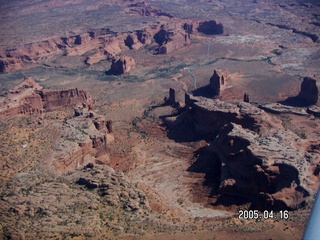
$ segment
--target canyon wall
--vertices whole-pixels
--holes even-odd
[[[37,115],[41,114],[45,111],[58,110],[62,110],[67,108],[74,107],[78,104],[84,104],[90,107],[92,106],[94,101],[91,96],[87,91],[83,90],[74,89],[55,91],[43,91],[41,87],[30,78],[25,78],[20,85],[10,90],[9,91],[6,96],[0,99],[0,114],[8,116],[13,116],[21,114],[33,115],[33,114]]]
[[[254,105],[247,102],[227,102],[219,100],[193,96],[186,93],[185,107],[178,116],[163,118],[169,127],[169,136],[174,136],[171,132],[189,132],[195,134],[191,141],[205,139],[210,143],[200,152],[208,158],[212,157],[212,162],[218,160],[220,165],[219,182],[212,185],[219,187],[214,190],[219,198],[224,199],[229,196],[231,204],[235,203],[237,198],[242,198],[251,203],[253,208],[264,210],[281,210],[286,209],[291,210],[301,208],[306,202],[306,198],[312,192],[308,185],[308,181],[311,155],[305,152],[303,147],[299,148],[301,139],[293,132],[284,128],[280,120]],[[192,132],[186,128],[192,128]],[[177,138],[180,142],[183,138]]]
[[[154,54],[166,54],[184,47],[190,43],[191,35],[196,33],[213,34],[221,34],[223,31],[223,25],[213,20],[201,22],[191,21],[181,23],[181,20],[158,10],[143,6],[142,8],[138,6],[138,12],[143,15],[147,14],[165,16],[173,19],[169,22],[164,23],[152,24],[143,29],[130,32],[114,32],[107,28],[95,29],[75,35],[63,36],[56,36],[42,41],[30,43],[12,48],[0,49],[0,72],[12,72],[21,69],[32,67],[36,65],[47,65],[58,57],[67,56],[80,56],[85,57],[84,64],[91,65],[103,60],[113,61],[118,58],[128,49],[133,50],[137,50],[144,45],[151,45],[155,43],[159,45]],[[137,11],[135,7],[130,13]]]

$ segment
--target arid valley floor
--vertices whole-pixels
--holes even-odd
[[[320,107],[318,98],[320,83],[320,2],[315,0],[197,0],[150,0],[146,1],[128,0],[41,0],[0,0],[0,238],[5,239],[273,239],[301,239],[315,195],[320,185]],[[239,217],[241,211],[252,214],[244,219]]]

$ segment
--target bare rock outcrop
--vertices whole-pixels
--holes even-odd
[[[124,41],[125,45],[130,49],[133,49],[133,46],[135,43],[133,36],[129,34]]]
[[[129,71],[135,68],[135,62],[133,58],[126,56],[122,57],[117,60],[114,60],[112,63],[110,70],[109,69],[108,74],[117,75],[121,75],[129,73]]]
[[[61,109],[66,108],[70,108],[75,106],[80,103],[84,103],[91,107],[92,107],[93,103],[93,100],[91,96],[87,91],[83,90],[78,90],[77,88],[75,89],[64,90],[56,91],[38,91],[37,93],[40,95],[43,102],[43,106],[45,110],[49,111]]]
[[[196,135],[190,141],[205,139],[211,143],[204,152],[216,160],[220,161],[219,183],[212,184],[219,187],[215,190],[220,198],[230,197],[236,201],[238,197],[252,203],[254,208],[280,210],[286,209],[290,210],[297,209],[304,205],[307,197],[312,192],[308,185],[309,167],[313,157],[302,148],[298,147],[300,139],[296,134],[283,128],[281,121],[254,105],[247,102],[227,102],[219,100],[193,96],[187,93],[184,111],[177,116],[171,116],[164,119],[171,132],[168,136],[173,136],[179,141],[189,139],[187,135],[179,138],[183,132]]]
[[[160,46],[156,49],[155,53],[158,54],[166,54],[183,47],[188,44],[189,44],[190,40],[190,34],[188,35],[176,32],[172,29],[168,28],[170,27],[162,24],[159,31],[155,33],[153,38],[156,43]]]
[[[282,139],[287,139],[294,134],[288,131],[280,129],[271,135],[267,134],[260,135],[231,122],[223,128],[216,139],[211,143],[210,148],[218,155],[222,165],[221,166],[220,193],[228,195],[243,196],[249,199],[255,199],[259,198],[261,202],[256,202],[260,209],[277,209],[275,210],[287,209],[292,210],[301,207],[305,202],[305,197],[309,195],[307,188],[303,185],[307,177],[307,171],[309,164],[304,153],[293,147]]]
[[[42,90],[41,91],[42,87],[30,78],[25,78],[20,84],[9,91],[6,96],[0,99],[0,111],[2,115],[15,116],[15,115],[24,114],[32,115],[34,114],[38,115],[46,111],[56,110],[74,107],[78,104],[81,103],[91,107],[93,104],[93,100],[91,96],[87,91],[83,90],[73,89],[57,91],[50,91]]]
[[[144,16],[155,16],[162,17],[160,16],[171,18],[175,17],[171,14],[166,12],[163,12],[162,10],[149,6],[147,6],[145,2],[138,2],[140,3],[129,4],[128,7],[127,13],[132,14]]]
[[[286,113],[298,115],[304,116],[308,115],[307,111],[305,109],[291,106],[284,105],[279,103],[269,103],[267,104],[261,104],[259,107],[264,110],[271,113],[280,114]]]
[[[218,23],[214,20],[212,20],[208,21],[200,22],[198,28],[197,27],[198,32],[199,32],[203,33],[207,35],[211,35],[222,34],[224,32],[224,28],[222,24],[223,23]]]
[[[176,91],[172,88],[170,88],[169,91],[169,97],[166,96],[164,99],[164,103],[161,105],[165,106],[168,105],[175,106],[180,104],[176,101]]]
[[[145,30],[137,30],[136,32],[137,38],[139,41],[140,42],[143,44],[150,44],[151,42],[151,34]]]
[[[309,107],[308,106],[307,112],[314,115],[314,116],[319,117],[320,117],[320,106],[318,105],[314,105]]]
[[[263,126],[263,122],[269,119],[269,117],[264,111],[253,105],[249,103],[243,102],[239,102],[238,104],[221,101],[218,99],[211,99],[203,97],[196,97],[186,93],[185,98],[185,103],[187,111],[186,117],[188,120],[186,121],[191,121],[195,134],[199,136],[214,136],[226,123],[233,122],[239,124],[246,128],[254,130],[258,130]]]
[[[72,180],[73,178],[77,184],[83,185],[88,189],[92,191],[96,192],[101,196],[103,201],[109,205],[115,207],[120,207],[126,211],[133,212],[141,211],[145,211],[149,209],[148,201],[144,193],[134,187],[122,173],[118,173],[109,167],[105,166],[102,168],[95,164],[91,164],[86,166],[80,171],[74,172],[71,176]]]
[[[214,97],[215,96],[219,96],[220,94],[221,89],[224,87],[225,81],[225,77],[217,72],[217,70],[214,70],[214,72],[210,79],[210,84],[209,84],[213,92]]]
[[[135,33],[131,33],[125,38],[124,42],[127,47],[132,50],[136,50],[140,48],[145,44],[150,44],[151,42],[149,38],[150,36],[145,32],[147,31],[136,31]]]
[[[150,25],[143,29],[132,32],[121,32],[123,33],[114,32],[107,28],[96,29],[74,35],[70,35],[57,37],[53,37],[47,40],[27,44],[8,49],[0,49],[0,72],[12,72],[19,69],[33,67],[37,64],[43,64],[56,67],[58,63],[53,60],[58,59],[64,56],[80,56],[84,57],[84,64],[88,65],[92,65],[101,61],[118,59],[121,54],[126,47],[136,50],[147,44],[151,44],[154,40],[159,46],[155,53],[161,54],[165,54],[181,48],[190,43],[190,35],[192,31],[192,23],[187,25],[184,33],[176,30],[181,28],[181,23],[172,22],[164,25],[162,24]],[[154,11],[162,16],[161,11]]]
[[[305,77],[301,85],[301,89],[297,97],[307,105],[313,105],[317,103],[318,102],[318,98],[319,92],[316,84],[316,80],[308,77]]]
[[[32,78],[25,77],[23,81],[19,85],[8,91],[5,97],[0,98],[0,111],[2,115],[13,116],[21,114],[33,115],[34,114],[38,115],[42,113],[44,109],[43,108],[43,104],[41,96],[36,92],[41,90],[43,88],[31,79]]]
[[[75,108],[75,116],[72,118],[65,121],[62,126],[62,134],[60,139],[57,139],[53,147],[55,150],[53,154],[53,166],[60,171],[66,172],[85,165],[91,163],[99,162],[101,164],[108,164],[110,160],[110,156],[108,150],[108,145],[114,137],[110,133],[108,130],[108,122],[105,117],[97,114],[86,106],[82,105]]]
[[[193,33],[193,23],[191,22],[192,23],[187,23],[187,22],[182,25],[184,26],[182,26],[186,33],[191,34]]]
[[[160,30],[155,34],[153,38],[154,38],[155,42],[160,46],[162,46],[162,45],[167,43],[168,41],[172,40],[173,32],[168,30],[166,30],[164,25],[162,25]]]
[[[250,94],[246,93],[244,95],[243,101],[249,103],[250,102],[249,95]]]
[[[308,107],[308,106],[317,104],[319,95],[317,84],[315,79],[309,77],[305,77],[302,82],[300,91],[297,96],[291,97],[290,97],[281,102],[282,103],[286,105],[298,107]]]
[[[23,68],[25,65],[25,64],[21,58],[13,58],[7,57],[9,58],[0,58],[0,72],[11,72],[15,70]]]
[[[122,51],[120,45],[124,45],[123,40],[123,34],[118,34],[107,29],[97,29],[75,35],[71,35],[62,37],[54,37],[47,40],[22,45],[15,48],[5,49],[3,51],[4,53],[0,55],[0,72],[11,72],[16,70],[34,66],[34,63],[38,63],[47,64],[48,59],[53,59],[58,56],[75,56],[77,55],[86,57],[85,63],[89,65],[108,58],[108,57],[117,55]]]

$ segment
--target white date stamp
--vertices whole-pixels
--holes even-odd
[[[265,210],[262,212],[257,211],[259,210],[239,210],[238,213],[238,218],[241,219],[249,220],[264,219],[264,220],[269,219],[276,219],[285,220],[289,219],[289,211],[287,210],[281,210],[278,212],[276,212],[272,210],[268,211],[269,210]]]

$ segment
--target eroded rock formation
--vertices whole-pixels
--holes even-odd
[[[308,105],[313,105],[317,103],[318,101],[318,97],[319,93],[318,88],[316,84],[316,80],[308,77],[305,77],[301,85],[301,89],[297,97],[305,104]]]
[[[200,22],[198,27],[197,29],[198,31],[207,35],[211,35],[222,34],[224,32],[224,28],[222,24],[221,23],[217,23],[215,20],[212,20],[208,21]]]
[[[225,81],[225,76],[220,73],[219,74],[217,70],[214,70],[214,72],[211,78],[210,77],[210,82],[209,86],[210,86],[213,92],[213,96],[219,96],[221,91],[223,87],[224,89]]]
[[[290,97],[285,100],[280,103],[282,103],[286,105],[298,107],[306,107],[308,106],[317,104],[319,95],[317,84],[315,79],[309,77],[305,77],[302,82],[300,91],[298,95],[293,97]]]
[[[128,179],[121,173],[117,173],[111,168],[106,166],[102,167],[95,164],[89,164],[80,171],[73,172],[71,177],[76,183],[80,185],[84,185],[88,189],[98,193],[107,204],[114,207],[118,206],[122,208],[126,211],[145,211],[149,209],[148,201],[144,193],[132,186]]]
[[[245,92],[243,101],[249,103],[250,102],[249,95],[250,94],[246,93]]]
[[[91,96],[87,91],[83,90],[78,90],[77,88],[75,89],[64,90],[56,91],[39,91],[37,92],[41,97],[43,104],[43,108],[48,111],[61,109],[70,108],[75,106],[80,103],[82,103],[86,104],[90,107],[92,106],[93,102],[93,100]]]
[[[114,59],[118,59],[127,48],[136,50],[147,44],[152,44],[154,40],[158,45],[157,54],[166,54],[190,44],[190,36],[193,31],[193,22],[182,24],[182,27],[185,31],[181,33],[181,21],[174,21],[169,23],[163,24],[150,25],[143,29],[132,32],[126,32],[118,33],[106,28],[96,29],[85,32],[79,34],[60,37],[53,37],[47,40],[25,44],[14,48],[0,49],[0,72],[12,72],[16,70],[32,67],[36,64],[44,64],[47,66],[57,66],[51,61],[64,56],[80,56],[84,57],[84,63],[89,66],[102,61],[111,61]]]
[[[179,33],[174,31],[174,30],[169,28],[169,26],[165,25],[161,25],[160,30],[154,34],[154,40],[158,45],[159,46],[155,53],[158,54],[166,54],[171,52],[177,49],[181,48],[190,43],[190,34],[186,33],[186,34]]]
[[[140,42],[143,44],[150,44],[151,42],[151,37],[150,33],[144,30],[138,30],[137,32],[136,30],[136,34],[139,41]]]
[[[265,112],[252,104],[245,102],[234,103],[201,97],[195,97],[186,93],[185,111],[176,116],[163,119],[173,134],[169,135],[175,138],[174,131],[181,135],[181,131],[187,131],[194,134],[194,138],[189,140],[200,139],[205,139],[211,143],[202,153],[219,159],[220,163],[219,183],[212,184],[219,187],[215,190],[221,198],[228,196],[234,196],[230,199],[242,198],[251,203],[254,208],[279,210],[288,209],[297,209],[304,205],[306,197],[309,196],[310,190],[307,186],[311,155],[305,152],[303,148],[299,149],[299,137],[294,133],[283,128],[281,121]],[[179,127],[183,130],[178,131]]]
[[[186,94],[186,106],[195,131],[195,134],[200,136],[213,135],[223,127],[226,123],[233,122],[239,124],[247,128],[254,130],[258,130],[261,126],[262,122],[266,115],[263,111],[255,106],[245,102],[242,102],[237,104],[221,101],[217,99],[210,99],[202,97],[195,97],[189,94]]]
[[[110,70],[107,72],[110,74],[116,75],[120,75],[127,74],[130,70],[135,68],[135,62],[133,58],[126,56],[122,57],[117,60],[114,60],[112,63]]]
[[[212,143],[210,147],[214,153],[218,155],[222,165],[219,191],[224,195],[238,195],[246,197],[248,199],[260,199],[260,202],[253,202],[261,209],[274,209],[278,210],[289,209],[291,210],[300,208],[305,202],[305,197],[309,195],[308,191],[303,186],[307,176],[307,172],[304,169],[309,167],[308,161],[304,158],[304,153],[281,140],[293,133],[283,130],[278,130],[276,135],[259,135],[234,123],[230,123],[222,129],[218,136]]]
[[[90,109],[85,105],[81,104],[75,108],[75,116],[65,121],[62,126],[63,132],[60,139],[57,139],[54,145],[53,162],[53,166],[60,171],[66,172],[85,165],[89,163],[99,162],[99,164],[108,164],[110,160],[110,156],[108,150],[108,145],[112,140],[114,138],[107,129],[108,125],[105,117],[97,114]]]
[[[183,29],[187,32],[185,33],[192,34],[193,32],[193,23],[192,22],[190,23],[184,23],[183,25]]]
[[[267,104],[263,104],[259,106],[260,108],[265,110],[265,111],[277,114],[281,114],[286,113],[298,115],[304,115],[304,116],[308,115],[307,111],[305,109],[301,108],[294,107],[285,105],[278,103],[269,103]]]
[[[167,43],[170,40],[172,40],[173,32],[171,31],[165,30],[165,26],[163,25],[159,31],[154,35],[154,39],[156,43],[160,46]]]
[[[160,17],[161,16],[171,18],[175,17],[172,14],[164,12],[162,10],[149,6],[147,6],[145,2],[138,2],[140,3],[133,4],[129,4],[128,7],[127,13],[132,14],[137,14],[143,16],[156,16]]]
[[[125,40],[124,39],[125,44],[129,49],[133,49],[133,46],[135,42],[133,37],[130,35],[129,34]]]
[[[21,114],[26,114],[31,115],[35,114],[38,115],[46,111],[64,109],[77,106],[75,105],[82,103],[89,106],[92,106],[93,100],[91,96],[87,91],[83,90],[73,89],[57,91],[50,91],[42,90],[41,91],[42,87],[30,78],[24,78],[24,80],[16,87],[10,90],[6,96],[0,100],[0,111],[2,115],[8,115],[13,116]]]
[[[121,47],[124,46],[124,34],[118,34],[107,29],[98,29],[76,35],[61,37],[54,37],[48,40],[22,45],[15,48],[5,49],[3,51],[0,55],[0,72],[11,72],[20,69],[26,68],[33,65],[35,63],[45,63],[48,58],[53,58],[57,56],[86,56],[85,62],[89,65],[108,58],[113,57],[121,53]]]

